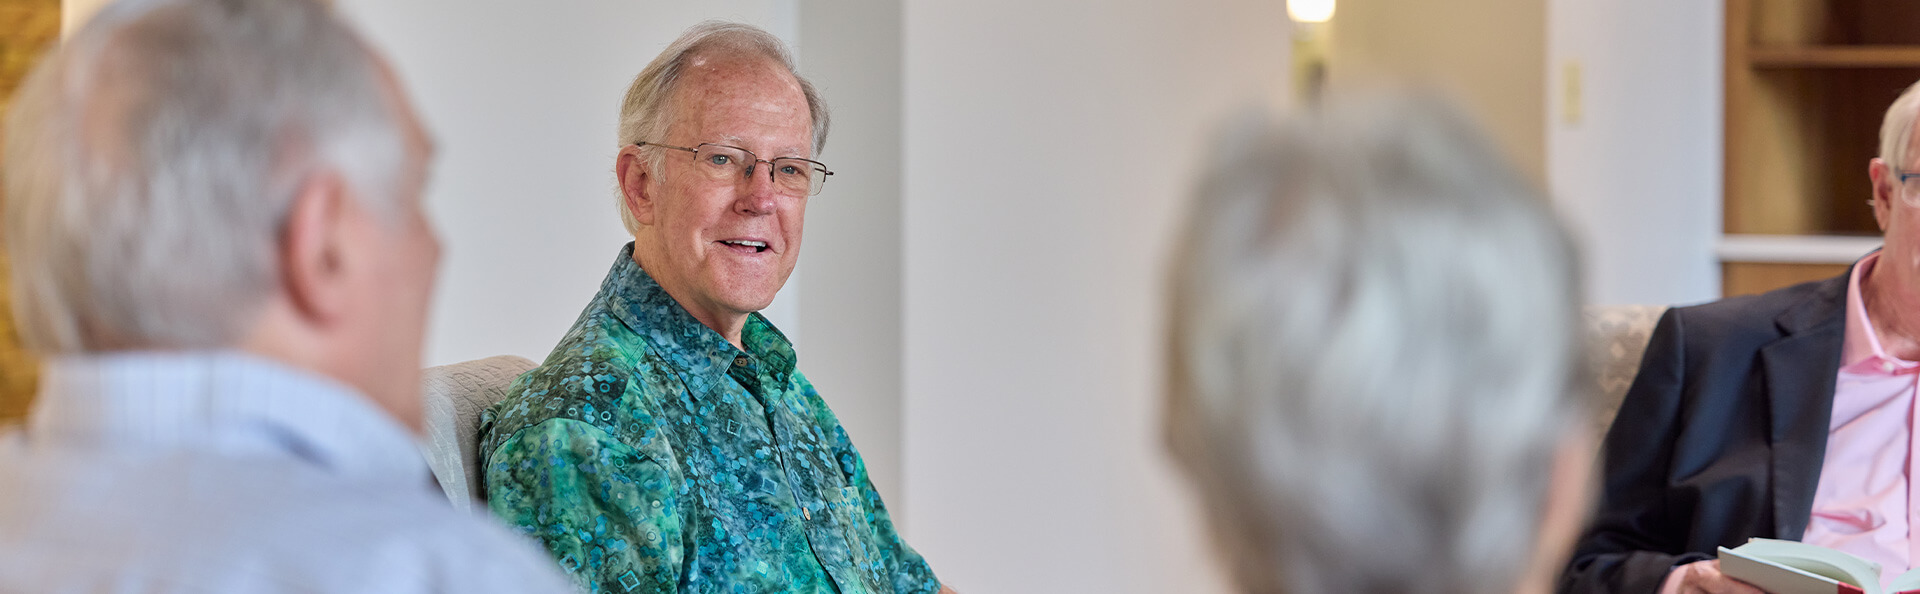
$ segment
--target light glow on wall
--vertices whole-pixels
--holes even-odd
[[[1328,21],[1334,16],[1336,0],[1287,0],[1287,9],[1289,16],[1293,21],[1301,23],[1323,23]]]

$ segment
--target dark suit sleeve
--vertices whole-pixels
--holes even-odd
[[[1594,523],[1582,537],[1558,588],[1561,593],[1655,593],[1673,566],[1709,558],[1706,554],[1684,552],[1688,519],[1669,516],[1667,489],[1686,387],[1685,332],[1681,309],[1668,309],[1654,330],[1639,370],[1603,443],[1604,483]]]

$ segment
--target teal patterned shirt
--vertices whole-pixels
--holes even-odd
[[[518,378],[505,399],[482,414],[480,442],[490,509],[506,522],[541,542],[584,589],[591,592],[864,593],[933,593],[940,587],[926,562],[898,536],[857,452],[832,412],[796,366],[790,342],[759,314],[751,314],[743,333],[744,353],[692,317],[631,259],[631,243],[621,253],[597,295],[543,365]]]

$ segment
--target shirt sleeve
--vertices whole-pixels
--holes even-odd
[[[597,426],[570,419],[550,419],[519,431],[500,445],[488,459],[486,474],[490,510],[503,521],[540,542],[584,591],[624,594],[674,592],[680,576],[685,549],[671,481],[663,467]]]
[[[872,541],[878,549],[877,569],[896,593],[933,594],[939,590],[941,584],[925,560],[901,538],[891,520],[886,505],[872,483],[862,458],[835,416],[806,379],[797,373],[797,383],[810,404],[815,421],[828,432],[836,462],[857,497],[858,510],[864,517],[866,528],[872,532]]]

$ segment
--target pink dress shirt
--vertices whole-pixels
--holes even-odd
[[[1881,564],[1883,580],[1914,567],[1920,547],[1915,547],[1911,528],[1919,524],[1915,511],[1920,509],[1920,492],[1910,487],[1915,468],[1914,441],[1916,377],[1920,377],[1920,364],[1894,357],[1884,350],[1865,309],[1861,287],[1880,255],[1876,252],[1858,261],[1849,280],[1841,366],[1837,375],[1828,442],[1804,542],[1843,551]]]

